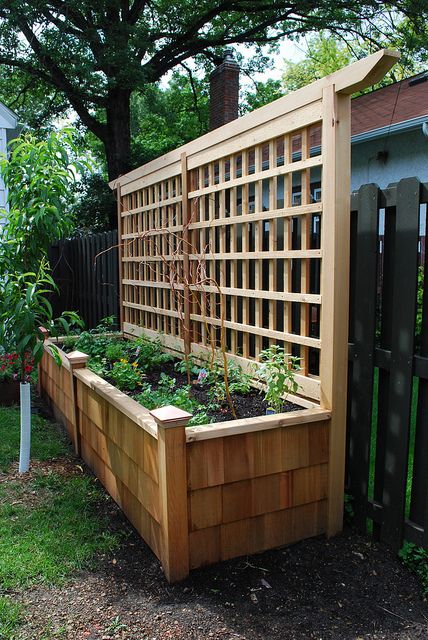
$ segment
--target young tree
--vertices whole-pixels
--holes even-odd
[[[47,250],[53,240],[61,237],[69,228],[69,218],[67,205],[70,195],[70,183],[74,183],[76,172],[82,170],[82,163],[72,159],[69,154],[75,151],[71,132],[66,130],[58,134],[52,133],[45,141],[37,141],[30,133],[12,143],[9,158],[0,158],[0,170],[8,191],[8,210],[0,211],[5,226],[0,228],[0,347],[17,353],[20,361],[21,403],[21,434],[20,471],[28,471],[31,418],[30,405],[30,387],[26,373],[28,360],[39,362],[43,354],[44,335],[40,327],[52,324],[52,310],[48,297],[55,287],[49,272]],[[61,324],[68,326],[64,317]],[[70,315],[76,320],[75,314]]]
[[[29,79],[37,79],[56,103],[58,96],[64,97],[78,115],[83,125],[101,141],[105,149],[109,178],[113,179],[131,167],[131,95],[160,80],[165,74],[188,59],[203,57],[213,62],[218,60],[220,46],[243,43],[259,46],[275,43],[282,38],[326,29],[344,31],[357,28],[362,19],[372,19],[387,6],[377,0],[310,1],[305,3],[289,0],[272,0],[268,2],[249,0],[204,0],[196,4],[190,0],[153,0],[149,3],[145,0],[69,0],[65,2],[57,0],[24,0],[18,3],[13,0],[3,0],[0,10],[0,64],[14,68]],[[427,6],[420,0],[399,0],[389,6],[411,18],[423,22]]]

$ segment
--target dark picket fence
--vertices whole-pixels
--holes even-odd
[[[349,349],[348,443],[346,481],[347,491],[352,497],[356,525],[397,550],[405,539],[428,548],[428,277],[418,298],[418,274],[422,268],[427,274],[428,258],[425,248],[427,218],[428,184],[422,184],[415,178],[408,178],[382,191],[375,185],[365,185],[351,196],[351,267]],[[65,309],[77,310],[83,317],[88,328],[94,328],[103,317],[113,314],[119,318],[119,298],[117,232],[109,232],[63,241],[53,247],[50,256],[60,293],[54,302],[58,314]],[[420,329],[415,330],[417,315]]]
[[[117,231],[109,231],[60,241],[51,247],[49,256],[54,278],[59,290],[59,294],[53,296],[53,307],[56,317],[65,310],[72,310],[78,312],[85,322],[86,328],[92,329],[105,317],[114,315],[117,320],[119,316],[119,299]]]
[[[424,250],[427,218],[428,184],[422,184],[415,178],[407,178],[384,190],[372,185],[364,185],[351,197],[351,266],[347,486],[347,490],[352,497],[356,523],[363,528],[372,529],[374,537],[397,550],[405,539],[428,548],[428,277],[418,291],[418,278],[422,269],[427,273],[427,255]]]

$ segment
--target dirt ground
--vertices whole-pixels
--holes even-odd
[[[26,621],[19,631],[18,640],[165,640],[169,639],[192,640],[218,639],[225,640],[405,640],[428,639],[428,607],[416,578],[404,567],[393,553],[348,528],[340,535],[328,541],[321,537],[255,556],[242,558],[194,571],[186,581],[172,586],[166,582],[159,562],[128,522],[112,499],[105,499],[101,507],[108,515],[112,530],[124,532],[123,543],[115,553],[97,558],[94,569],[74,576],[62,587],[38,586],[9,595],[24,605]],[[79,459],[68,457],[53,462],[36,464],[33,472],[55,472],[65,476],[89,471]],[[7,479],[17,481],[18,477],[12,470]]]
[[[129,534],[120,549],[114,555],[101,557],[95,570],[82,572],[60,588],[36,587],[14,596],[26,607],[27,620],[18,637],[27,640],[58,638],[70,640],[107,640],[219,639],[326,640],[397,639],[404,640],[428,638],[428,606],[421,597],[418,582],[391,553],[349,530],[329,541],[317,538],[289,547],[195,571],[181,584],[169,586],[163,576],[158,560],[129,525],[112,501],[106,501],[105,506],[111,518],[112,527],[126,530]]]

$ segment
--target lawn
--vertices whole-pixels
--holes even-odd
[[[51,423],[38,416],[33,416],[32,421],[32,454],[33,458],[40,461],[44,461],[66,455],[69,450],[65,440],[60,434],[57,427]],[[6,472],[13,461],[17,459],[19,448],[20,431],[19,428],[19,411],[15,409],[0,407],[0,472]]]
[[[11,408],[0,408],[0,531],[0,640],[12,640],[25,612],[12,598],[11,591],[23,589],[38,584],[56,585],[63,584],[71,573],[91,566],[97,554],[108,552],[117,546],[120,536],[112,532],[102,503],[109,499],[93,477],[84,474],[77,461],[70,456],[70,449],[56,425],[38,416],[34,417],[33,424],[32,459],[33,469],[25,476],[18,476],[12,463],[18,458],[19,436],[19,410]]]

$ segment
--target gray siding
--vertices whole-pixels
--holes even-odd
[[[375,183],[381,188],[387,187],[390,183],[398,181],[402,178],[415,176],[424,182],[428,181],[428,138],[423,135],[420,127],[416,130],[398,134],[352,145],[352,161],[351,184],[352,191],[358,189],[362,184]],[[385,163],[377,159],[379,151],[388,151],[388,157]]]

